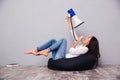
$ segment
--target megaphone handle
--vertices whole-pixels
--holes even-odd
[[[72,28],[71,32],[72,38],[73,36],[74,41],[77,41],[78,37],[76,34],[76,33]]]

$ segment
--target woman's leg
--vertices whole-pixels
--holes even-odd
[[[67,43],[66,39],[62,39],[57,42],[55,39],[53,39],[49,41],[41,46],[40,46],[36,48],[36,49],[38,53],[40,51],[39,55],[40,54],[47,56],[50,51],[52,51],[52,55],[54,60],[61,58],[64,58],[66,54],[66,47]],[[34,50],[33,50],[32,51],[33,52],[37,52]],[[31,51],[26,52],[29,53],[31,52]],[[47,49],[44,51],[42,50]],[[35,54],[36,56],[36,53]],[[37,53],[37,55],[38,55],[38,54]]]
[[[54,60],[62,58],[65,58],[66,52],[67,43],[66,39],[62,39],[60,40],[52,45],[52,46],[49,47],[49,50],[52,51],[53,59]]]
[[[52,39],[50,40],[44,44],[43,45],[31,50],[24,52],[27,54],[31,54],[38,55],[38,52],[42,50],[46,49],[52,45],[56,42],[58,42],[54,39]]]
[[[57,41],[53,42],[53,45],[52,43],[50,47],[49,42],[46,44],[45,43],[45,48],[47,44],[47,47],[48,45],[47,49],[45,49],[37,53],[45,56],[48,56],[49,53],[52,52],[52,56],[54,60],[61,58],[64,58],[66,54],[66,40],[64,39],[59,40],[57,43]],[[43,49],[43,46],[42,47]]]
[[[56,39],[52,39],[50,40],[41,46],[37,47],[37,50],[38,52],[42,50],[46,49],[58,41],[54,40]]]

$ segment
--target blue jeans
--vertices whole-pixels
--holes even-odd
[[[54,40],[56,39],[51,39],[51,40],[41,46],[37,47],[37,51],[39,51],[49,48],[49,49],[52,53],[52,57],[54,61],[55,60],[62,58],[65,58],[66,54],[66,51],[67,43],[66,39],[62,39],[58,41]]]

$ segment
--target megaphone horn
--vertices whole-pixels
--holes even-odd
[[[72,8],[67,11],[71,18],[72,18],[73,26],[75,28],[76,28],[82,24],[85,22],[81,20],[80,20],[75,13]]]

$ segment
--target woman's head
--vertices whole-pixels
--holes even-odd
[[[96,37],[92,36],[90,36],[86,38],[83,42],[84,45],[85,43],[87,48],[88,46],[89,51],[87,52],[91,54],[96,58],[97,62],[98,65],[98,58],[100,58],[99,45],[99,43]],[[97,66],[97,65],[96,64],[96,66]]]

